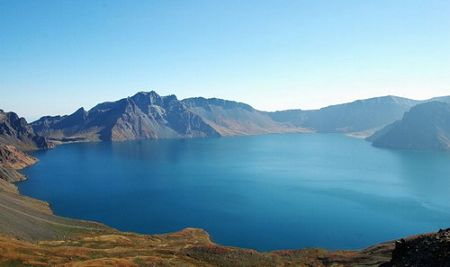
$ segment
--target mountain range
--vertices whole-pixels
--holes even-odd
[[[217,99],[193,98],[178,100],[175,95],[160,96],[155,91],[138,93],[133,96],[113,102],[108,102],[99,104],[88,111],[81,108],[72,114],[65,116],[46,116],[36,121],[31,124],[36,133],[52,140],[65,141],[78,141],[82,140],[93,141],[100,140],[104,141],[109,140],[118,141],[125,140],[173,138],[211,137],[270,133],[300,131],[299,127],[292,127],[276,122],[266,113],[255,110],[251,106],[241,103]]]
[[[39,135],[56,142],[79,141],[117,141],[143,139],[210,137],[300,132],[343,133],[368,137],[375,133],[374,137],[367,139],[374,142],[375,137],[386,131],[385,127],[401,119],[406,112],[417,105],[432,102],[450,103],[450,97],[440,97],[422,101],[393,96],[378,97],[330,106],[315,110],[291,110],[272,112],[259,111],[247,104],[238,102],[212,98],[197,97],[180,100],[174,95],[160,96],[154,91],[149,92],[140,92],[130,97],[124,98],[114,102],[106,102],[97,105],[88,111],[82,108],[69,115],[61,116],[49,116],[43,117],[31,124],[32,130]],[[376,141],[375,146],[396,147],[385,142]]]

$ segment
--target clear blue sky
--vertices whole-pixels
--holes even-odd
[[[138,91],[155,90],[161,94],[175,94],[180,98],[194,96],[217,97],[246,102],[259,109],[270,110],[293,108],[314,108],[355,99],[390,94],[418,98],[450,94],[450,1],[416,0],[369,0],[365,1],[275,0],[271,1],[233,0],[178,1],[174,0],[122,1],[98,1],[86,0],[68,1],[0,0],[0,108],[15,111],[31,120],[46,114],[67,114],[82,106],[89,108],[99,102],[127,97]]]

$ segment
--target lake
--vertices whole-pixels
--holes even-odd
[[[204,228],[214,241],[224,245],[253,248],[261,251],[292,248],[319,247],[331,249],[353,249],[366,247],[373,244],[414,234],[433,231],[450,226],[450,153],[425,151],[399,151],[375,148],[366,141],[337,134],[281,134],[273,135],[202,139],[86,143],[62,145],[51,150],[35,152],[40,162],[24,171],[30,179],[19,184],[21,193],[49,202],[57,215],[101,222],[121,230],[152,234],[177,231],[187,227]]]

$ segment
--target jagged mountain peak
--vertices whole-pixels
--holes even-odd
[[[152,90],[152,91],[147,92],[143,91],[139,92],[132,96],[128,98],[139,106],[148,105],[164,106],[174,101],[178,101],[176,95],[170,94],[172,95],[162,96],[160,95],[156,92]]]

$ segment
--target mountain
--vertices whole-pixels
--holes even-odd
[[[24,118],[20,118],[16,113],[12,112],[5,112],[2,110],[0,110],[0,144],[4,144],[13,145],[19,149],[26,151],[39,149],[43,149],[47,148],[51,146],[46,139],[36,134],[31,127]]]
[[[249,105],[243,103],[213,98],[208,99],[200,97],[183,99],[182,101],[190,111],[198,115],[208,124],[223,136],[240,135],[249,135],[273,133],[294,132],[300,132],[305,130],[297,127],[292,127],[274,120],[265,112],[258,111]]]
[[[387,126],[370,137],[368,141],[372,141],[374,146],[392,148],[415,149],[429,149],[446,150],[450,149],[450,104],[442,102],[433,101],[420,104],[414,107],[404,115],[402,119]]]
[[[380,128],[401,118],[404,113],[419,102],[419,101],[393,96],[385,96],[362,100],[358,100],[350,103],[329,106],[318,110],[292,110],[273,112],[269,113],[270,117],[279,122],[290,123],[294,125],[312,129],[318,132],[324,132],[328,133],[333,132],[347,133],[369,131]]]
[[[88,111],[81,108],[72,114],[67,116],[44,117],[32,123],[33,130],[41,135],[56,140],[67,141],[122,140],[172,138],[208,137],[288,132],[301,131],[296,127],[290,127],[275,121],[265,113],[254,109],[246,104],[218,99],[192,98],[179,101],[175,95],[159,96],[155,91],[141,92],[131,97],[125,98],[115,102],[108,102],[100,104]]]
[[[330,106],[316,110],[291,110],[272,112],[265,112],[254,109],[248,104],[214,98],[206,98],[198,97],[179,100],[174,95],[159,96],[155,91],[138,93],[131,97],[125,98],[115,102],[106,102],[98,105],[88,111],[81,108],[72,114],[65,116],[44,117],[32,123],[32,127],[36,133],[54,140],[67,141],[124,140],[170,138],[180,138],[263,134],[272,133],[301,132],[342,133],[349,133],[367,136],[384,127],[402,118],[403,114],[415,105],[430,102],[437,100],[450,102],[450,97],[439,97],[423,101],[414,100],[393,96],[388,96],[359,100],[353,102]]]
[[[0,109],[0,190],[15,191],[15,187],[11,186],[9,182],[16,182],[25,179],[25,176],[17,171],[18,170],[35,163],[37,160],[21,151],[27,151],[48,148],[52,146],[46,139],[35,134],[32,128],[24,118],[20,118],[15,112],[5,112]]]
[[[96,140],[113,140],[117,141],[124,140],[168,138],[203,137],[210,137],[219,136],[218,132],[208,124],[204,122],[202,118],[189,110],[186,106],[173,95],[165,96],[159,96],[155,91],[149,92],[141,92],[131,97],[125,98],[115,102],[107,102],[99,104],[87,112],[82,108],[70,115],[66,116],[44,117],[32,123],[33,129],[38,133],[49,138],[63,141],[72,140],[87,140],[91,141]]]

